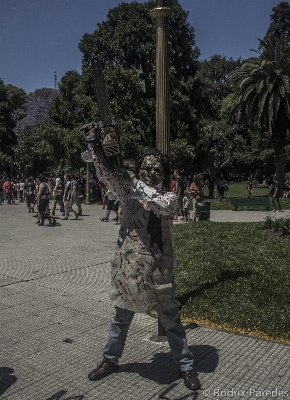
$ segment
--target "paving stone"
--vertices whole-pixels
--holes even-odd
[[[120,371],[99,382],[90,382],[87,378],[88,373],[101,359],[101,352],[107,338],[110,321],[114,313],[109,297],[110,279],[110,259],[119,229],[113,222],[102,223],[99,218],[105,214],[100,206],[84,206],[84,216],[79,220],[59,221],[62,225],[51,228],[35,226],[35,219],[27,212],[24,204],[10,206],[2,205],[0,217],[0,233],[2,248],[6,250],[1,254],[0,267],[0,373],[4,374],[0,386],[0,399],[17,400],[65,400],[70,399],[99,400],[114,399],[139,400],[169,400],[235,398],[250,399],[276,398],[274,396],[258,397],[259,391],[289,391],[285,398],[290,397],[290,347],[283,344],[196,325],[185,324],[188,344],[195,357],[195,366],[199,374],[204,392],[193,393],[186,389],[178,375],[178,368],[173,361],[168,343],[157,343],[150,341],[150,337],[157,332],[157,321],[147,315],[136,314],[130,328],[124,353],[120,363]],[[260,220],[262,214],[253,212],[228,212],[212,212],[211,220]],[[234,390],[240,395],[224,397],[230,390]],[[62,342],[68,338],[72,339],[72,343]]]

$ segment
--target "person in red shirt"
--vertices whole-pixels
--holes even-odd
[[[172,175],[171,178],[171,192],[176,192],[176,179],[175,175]]]
[[[13,193],[13,186],[14,188],[13,182],[8,179],[4,182],[4,184],[3,186],[6,193],[6,197],[9,205],[11,205],[12,201]]]
[[[190,186],[190,190],[192,195],[192,198],[200,201],[200,200],[202,201],[204,197],[203,191],[203,187],[202,182],[200,175],[195,175],[193,181]]]

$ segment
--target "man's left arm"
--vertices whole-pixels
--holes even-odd
[[[138,180],[135,185],[136,193],[131,197],[141,197],[148,205],[151,211],[153,211],[156,215],[161,216],[174,217],[178,207],[178,198],[176,193],[170,192],[162,192],[160,193],[155,189],[148,186],[142,181]]]

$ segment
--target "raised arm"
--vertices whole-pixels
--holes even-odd
[[[93,150],[87,150],[82,156],[84,160],[88,159],[93,162],[96,169],[96,173],[98,177],[106,186],[109,190],[116,194],[119,199],[120,199],[121,203],[125,202],[130,192],[131,188],[125,180],[121,176],[107,168],[97,156]]]

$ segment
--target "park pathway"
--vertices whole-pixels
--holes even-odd
[[[97,383],[88,381],[87,375],[100,359],[101,351],[106,340],[113,309],[109,301],[110,257],[116,240],[118,228],[112,221],[105,223],[99,221],[104,212],[99,205],[84,206],[84,215],[77,220],[60,221],[62,226],[52,227],[38,227],[32,215],[27,213],[25,204],[0,205],[0,234],[1,246],[0,269],[0,305],[1,309],[0,352],[0,399],[17,400],[62,400],[77,399],[92,400],[119,399],[134,400],[165,399],[169,400],[226,398],[259,399],[290,398],[290,347],[283,344],[200,326],[185,325],[189,346],[195,355],[196,365],[203,388],[197,394],[187,390],[178,376],[178,368],[173,362],[168,344],[151,342],[149,337],[157,331],[156,320],[146,315],[137,314],[130,329],[119,373],[112,375]],[[257,212],[212,211],[212,221],[230,220],[239,216],[252,221],[257,219]]]

